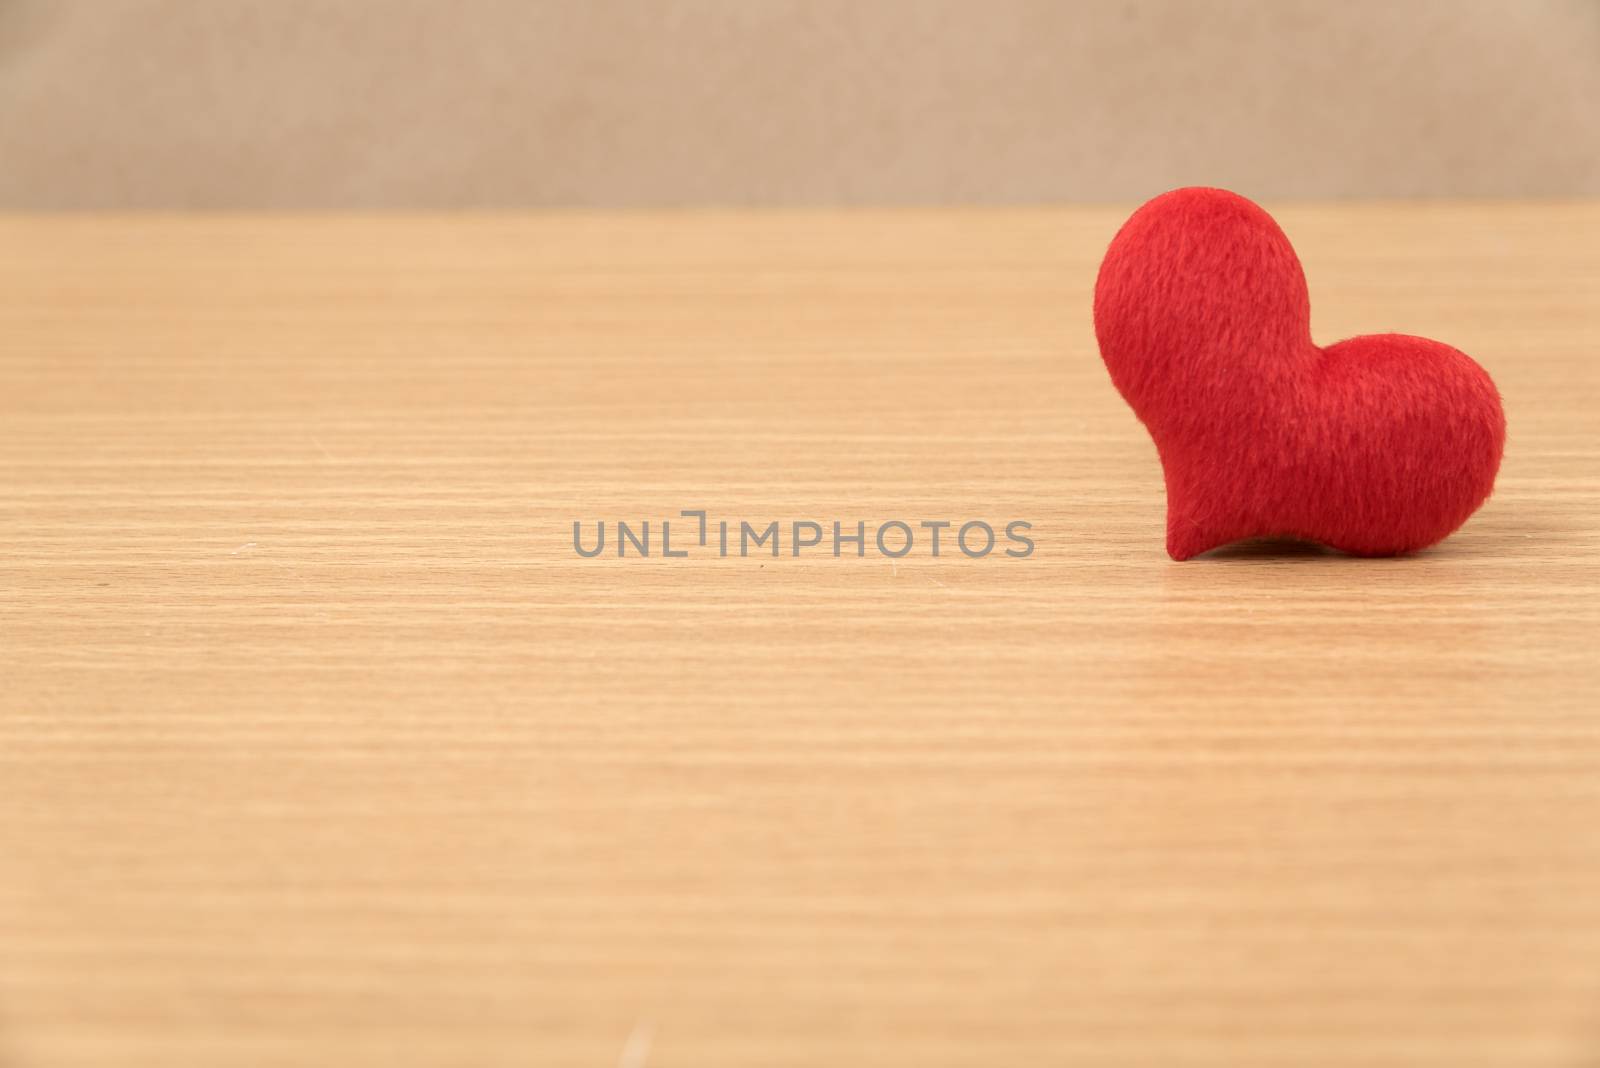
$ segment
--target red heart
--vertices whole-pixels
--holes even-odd
[[[1389,555],[1421,549],[1449,535],[1481,505],[1491,492],[1504,445],[1504,417],[1499,396],[1489,375],[1464,353],[1435,341],[1399,334],[1362,335],[1321,349],[1310,338],[1308,293],[1300,264],[1284,233],[1264,210],[1242,197],[1219,189],[1189,188],[1169,192],[1146,203],[1121,227],[1103,260],[1096,285],[1094,315],[1100,350],[1115,385],[1151,433],[1163,464],[1168,498],[1168,553],[1179,561],[1240,538],[1283,536],[1315,541],[1358,555]]]

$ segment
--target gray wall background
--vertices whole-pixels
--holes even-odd
[[[1220,184],[1263,197],[1566,196],[1600,194],[1600,0],[1162,1],[1086,3],[1012,0],[0,0],[0,209],[155,208],[400,208],[1133,200],[1178,184]]]

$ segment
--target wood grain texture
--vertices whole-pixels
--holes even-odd
[[[62,217],[0,220],[0,1064],[43,1065],[1320,1065],[1581,1066],[1600,1059],[1600,204],[1293,206],[1278,213],[1308,265],[1318,340],[1388,329],[1438,336],[1479,358],[1505,393],[1510,441],[1496,496],[1455,538],[1413,559],[1366,561],[1286,547],[1247,547],[1176,565],[1162,553],[1163,498],[1154,451],[1099,365],[1087,309],[1095,267],[1122,210],[382,218]],[[1033,557],[576,559],[571,521],[660,520],[695,507],[732,520],[1023,519],[1035,523]]]

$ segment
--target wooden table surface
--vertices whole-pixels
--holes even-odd
[[[1504,392],[1510,439],[1496,495],[1455,537],[1413,559],[1359,560],[1288,546],[1245,546],[1179,565],[1163,555],[1163,494],[1155,452],[1098,361],[1088,309],[1095,266],[1126,209],[457,217],[10,217],[0,235],[0,1064],[125,1066],[1296,1065],[1595,1066],[1600,1048],[1600,204],[1274,206],[1307,264],[1318,340],[1387,329],[1436,336],[1475,355]],[[1031,521],[1031,557],[811,552],[790,554],[791,522]],[[579,558],[571,527],[651,521],[652,556]],[[716,522],[782,523],[782,555],[717,555]],[[704,509],[714,530],[705,549],[680,511]],[[661,558],[660,521],[687,557]]]

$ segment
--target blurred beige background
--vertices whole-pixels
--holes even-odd
[[[1418,0],[1414,2],[1049,2],[1045,0],[568,0],[0,0],[0,208],[360,208],[811,203],[1031,202],[1135,199],[1177,184],[1221,184],[1263,197],[1600,195],[1600,2],[1591,0]]]

